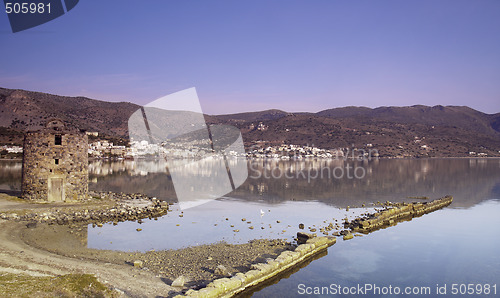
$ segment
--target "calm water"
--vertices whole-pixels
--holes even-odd
[[[237,190],[207,204],[181,211],[174,203],[174,211],[156,221],[145,221],[141,226],[142,232],[134,231],[140,224],[128,222],[88,230],[88,245],[93,248],[125,250],[125,251],[175,248],[224,240],[231,243],[239,243],[258,238],[277,237],[291,240],[298,230],[298,224],[320,227],[345,217],[354,217],[365,210],[353,207],[380,201],[414,201],[406,197],[424,196],[436,198],[449,194],[454,196],[454,203],[447,208],[350,241],[340,241],[328,249],[328,254],[292,275],[253,294],[256,297],[284,297],[305,296],[307,292],[321,291],[310,296],[331,296],[339,286],[348,287],[369,284],[379,288],[380,294],[370,291],[365,294],[347,295],[353,297],[371,296],[376,297],[409,296],[383,294],[389,287],[421,292],[428,291],[428,297],[435,297],[437,289],[446,285],[446,297],[464,296],[450,294],[455,283],[460,294],[460,284],[473,283],[476,291],[488,284],[492,287],[490,293],[484,297],[498,297],[500,281],[500,159],[423,159],[419,160],[380,160],[368,162],[322,161],[287,161],[255,160],[249,165],[251,177]],[[140,192],[175,202],[175,192],[163,165],[153,162],[120,161],[116,162],[93,162],[90,166],[90,189],[104,191]],[[0,191],[15,192],[20,186],[20,164],[15,162],[0,162]],[[340,169],[333,175],[335,167],[345,169],[348,165],[354,169],[358,167],[358,177],[340,176]],[[323,176],[314,177],[315,170],[322,170]],[[492,294],[496,283],[497,295]]]

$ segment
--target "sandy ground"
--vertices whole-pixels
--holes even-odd
[[[28,245],[21,239],[20,235],[27,226],[23,223],[11,222],[0,220],[0,271],[18,274],[26,274],[34,276],[40,276],[47,275],[51,276],[75,273],[85,273],[94,274],[103,284],[108,284],[122,292],[127,296],[140,297],[146,297],[167,296],[175,289],[166,284],[164,280],[150,272],[139,270],[131,266],[121,265],[86,259],[72,258],[60,255]]]

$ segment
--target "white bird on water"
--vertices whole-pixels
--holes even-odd
[[[263,217],[265,213],[261,208],[260,211],[260,216]]]

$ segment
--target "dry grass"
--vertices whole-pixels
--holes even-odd
[[[93,275],[85,274],[72,274],[54,277],[35,277],[27,275],[19,275],[7,273],[8,274],[0,274],[0,297],[117,297],[116,293],[111,290],[97,280]]]

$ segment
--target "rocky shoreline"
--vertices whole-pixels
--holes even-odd
[[[43,212],[29,212],[22,214],[11,212],[0,213],[0,218],[7,220],[26,221],[30,225],[35,225],[41,223],[65,225],[77,223],[90,224],[101,226],[106,223],[111,222],[115,224],[125,221],[139,221],[147,218],[152,219],[160,217],[167,214],[169,210],[169,203],[140,194],[130,194],[106,192],[90,192],[90,197],[89,201],[96,203],[103,202],[103,206],[88,206],[82,204],[80,208],[73,208],[69,209],[64,207],[58,208],[52,208]],[[48,209],[51,204],[47,204]]]

